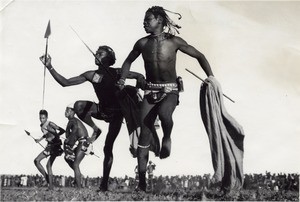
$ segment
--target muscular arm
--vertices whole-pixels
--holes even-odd
[[[213,76],[213,73],[211,68],[207,60],[204,55],[195,48],[192,46],[188,44],[182,39],[178,37],[177,36],[176,41],[179,46],[179,50],[188,55],[197,59],[200,65],[208,77],[209,76]]]
[[[132,62],[136,60],[136,59],[140,54],[141,52],[139,46],[140,48],[140,42],[141,44],[140,39],[134,46],[132,51],[131,51],[126,59],[123,64],[122,67],[121,77],[120,78],[125,80],[125,79],[130,77],[130,72],[129,72]]]

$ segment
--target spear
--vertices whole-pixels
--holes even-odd
[[[185,70],[190,73],[203,82],[207,84],[207,82],[191,71],[186,68]],[[222,95],[231,101],[231,102],[235,103],[235,101],[231,99],[231,98],[224,94]]]
[[[83,40],[75,30],[74,28],[70,26],[70,27],[77,36],[86,47],[92,54],[99,63],[102,64],[102,62],[98,59],[96,55],[93,51],[92,49],[91,51],[91,49]]]
[[[46,43],[45,54],[44,69],[43,87],[43,94],[42,105],[42,109],[44,109],[44,105],[45,89],[45,85],[46,69],[46,65],[48,50],[48,39],[51,33],[50,21],[49,19],[48,23],[44,37],[45,39],[46,37]]]
[[[25,132],[28,136],[33,137],[32,138],[35,142],[35,138],[32,136],[31,136],[30,131],[29,133],[26,129]],[[45,149],[45,147],[41,144],[38,142],[39,145]]]

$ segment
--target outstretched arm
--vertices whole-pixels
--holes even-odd
[[[211,68],[207,60],[204,55],[195,48],[192,46],[188,44],[182,39],[178,37],[177,38],[177,42],[179,46],[179,50],[188,55],[197,59],[200,65],[208,77],[209,76],[213,76],[213,73]]]
[[[40,59],[47,68],[53,77],[60,85],[64,87],[68,86],[77,85],[82,83],[86,81],[88,79],[82,75],[77,76],[72,78],[67,79],[58,73],[53,67],[51,63],[51,58],[49,54],[47,58],[46,64],[44,64],[45,60],[45,55],[44,55],[40,57]]]

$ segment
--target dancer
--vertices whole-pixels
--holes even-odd
[[[163,159],[169,157],[171,150],[171,133],[173,126],[172,114],[179,102],[179,92],[183,87],[181,80],[177,75],[176,70],[176,57],[178,50],[192,57],[197,59],[200,65],[208,76],[213,76],[210,66],[204,55],[181,38],[175,35],[180,27],[172,21],[166,13],[167,10],[162,7],[157,6],[153,6],[146,11],[144,21],[144,29],[149,35],[138,40],[122,65],[122,71],[121,78],[117,83],[121,89],[124,84],[132,63],[141,53],[143,58],[146,75],[146,84],[144,87],[145,93],[141,109],[141,121],[143,124],[141,130],[141,134],[139,138],[138,147],[139,183],[139,188],[144,191],[146,190],[146,182],[145,178],[150,142],[150,134],[154,133],[155,129],[154,124],[156,117],[159,116],[163,132],[162,147],[160,151],[160,158]],[[166,33],[164,28],[168,28]]]
[[[41,140],[46,139],[47,143],[47,145],[44,151],[43,151],[35,158],[34,163],[37,168],[40,172],[45,178],[46,182],[48,185],[50,190],[53,189],[53,178],[52,167],[54,160],[55,162],[56,157],[60,156],[63,152],[62,147],[61,149],[62,142],[60,139],[60,135],[62,135],[65,131],[64,129],[58,126],[54,123],[48,120],[48,112],[45,110],[40,110],[39,115],[40,120],[41,124],[41,129],[43,133],[43,136],[39,139],[35,139],[35,140],[38,144]],[[46,166],[47,170],[47,173],[41,164],[41,161],[49,156],[49,159]]]

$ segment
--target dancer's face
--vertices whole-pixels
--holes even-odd
[[[156,17],[150,12],[146,12],[143,25],[144,25],[144,30],[145,28],[146,33],[153,33],[156,29],[160,28],[161,24],[160,19],[159,21],[159,16],[158,18],[154,18]]]
[[[73,109],[72,109],[68,107],[67,107],[65,111],[65,116],[66,118],[70,118],[74,116],[74,112]]]
[[[47,120],[47,116],[43,114],[41,114],[39,118],[41,123],[44,124]]]
[[[106,51],[101,49],[99,49],[96,53],[97,60],[95,57],[95,64],[97,65],[101,65],[102,62],[103,63],[104,58],[108,55]],[[99,62],[100,60],[101,62],[101,63]]]

